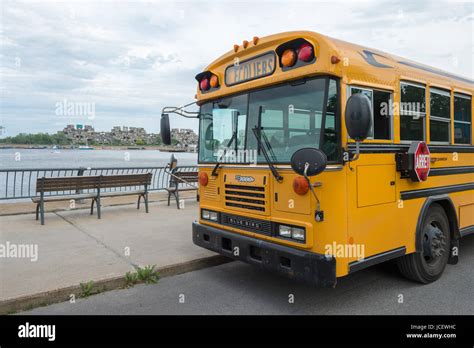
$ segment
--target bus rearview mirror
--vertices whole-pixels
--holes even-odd
[[[349,136],[357,142],[362,141],[366,139],[371,129],[372,125],[372,116],[371,103],[368,97],[361,93],[356,93],[351,96],[347,101],[345,112],[345,118],[346,128]]]
[[[171,135],[170,128],[169,115],[165,113],[164,112],[161,116],[160,127],[160,132],[163,144],[166,145],[171,145]]]
[[[327,162],[327,158],[324,152],[318,149],[314,148],[304,148],[299,150],[298,150],[292,155],[291,160],[291,167],[296,173],[306,177],[314,176],[322,172],[326,168]]]

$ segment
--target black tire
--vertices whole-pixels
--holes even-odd
[[[443,208],[438,204],[435,203],[430,206],[428,211],[423,218],[421,232],[417,237],[422,246],[422,251],[403,256],[397,260],[398,267],[403,276],[409,279],[425,284],[433,282],[440,278],[448,262],[450,250],[450,225],[446,214]],[[434,248],[426,247],[433,244]],[[433,235],[434,238],[430,239]]]

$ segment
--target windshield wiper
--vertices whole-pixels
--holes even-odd
[[[262,131],[261,122],[261,118],[263,111],[263,107],[260,104],[258,114],[258,126],[255,126],[252,130],[257,140],[258,146],[260,150],[263,154],[267,163],[268,163],[270,169],[273,175],[278,182],[282,182],[283,178],[279,173],[270,159],[266,150],[261,140]],[[263,132],[264,139],[268,147],[271,152],[273,159],[276,160],[276,157],[265,133]]]
[[[272,157],[274,163],[275,161],[276,163],[276,156],[271,145],[265,132],[263,128],[261,126],[260,130],[260,134],[264,141]]]
[[[261,130],[259,127],[255,126],[252,130],[257,140],[258,145],[260,149],[263,154],[265,159],[268,164],[271,171],[273,175],[278,182],[282,182],[283,178],[279,173],[270,159],[268,154],[261,140]]]
[[[215,166],[212,171],[211,175],[214,176],[218,176],[217,171],[221,163],[225,156],[227,151],[234,140],[237,136],[237,131],[234,131],[232,136],[231,138],[225,147],[221,157],[217,162]]]

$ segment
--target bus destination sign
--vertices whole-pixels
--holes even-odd
[[[227,86],[231,86],[264,77],[273,74],[275,70],[276,62],[275,53],[270,52],[244,61],[237,61],[232,65],[227,67],[225,73],[225,82]]]

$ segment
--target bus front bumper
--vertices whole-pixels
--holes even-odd
[[[331,257],[281,245],[253,238],[194,222],[193,225],[193,242],[197,245],[234,259],[258,266],[264,269],[287,277],[296,280],[323,287],[334,287],[336,284],[336,260]]]

